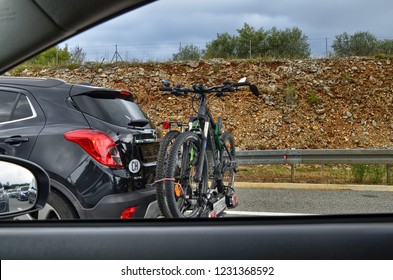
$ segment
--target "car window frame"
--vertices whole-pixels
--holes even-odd
[[[14,113],[17,106],[20,101],[20,97],[22,96],[26,97],[28,103],[30,107],[32,114],[31,116],[23,118],[12,120],[7,121],[3,122],[0,121],[0,125],[4,125],[18,122],[36,118],[37,117],[37,113],[31,101],[27,95],[22,92],[18,91],[13,91],[8,89],[2,88],[0,88],[0,92],[7,92],[19,95],[19,97],[16,101],[14,105],[13,111]]]

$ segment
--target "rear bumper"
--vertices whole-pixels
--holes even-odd
[[[99,203],[93,208],[87,209],[81,208],[79,212],[81,218],[88,219],[119,219],[123,211],[128,208],[132,207],[136,207],[136,210],[132,218],[152,218],[156,216],[159,212],[159,210],[156,199],[156,192],[155,188],[147,188],[149,189],[140,190],[127,193],[119,194],[108,195],[101,199]]]

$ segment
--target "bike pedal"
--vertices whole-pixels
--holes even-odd
[[[231,195],[233,196],[226,196],[226,205],[228,208],[229,209],[237,207],[239,202],[238,196],[235,194]]]

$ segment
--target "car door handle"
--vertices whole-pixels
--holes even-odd
[[[13,137],[5,139],[4,142],[11,145],[15,145],[20,144],[26,142],[30,141],[28,140],[30,139],[26,137],[22,137],[18,136],[19,137]]]

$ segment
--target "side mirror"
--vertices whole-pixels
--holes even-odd
[[[11,219],[15,217],[40,210],[45,206],[49,194],[50,186],[50,179],[46,172],[39,166],[29,161],[9,156],[0,155],[0,219]]]
[[[259,95],[259,91],[256,85],[251,84],[249,87],[251,92],[256,96],[258,97]]]

